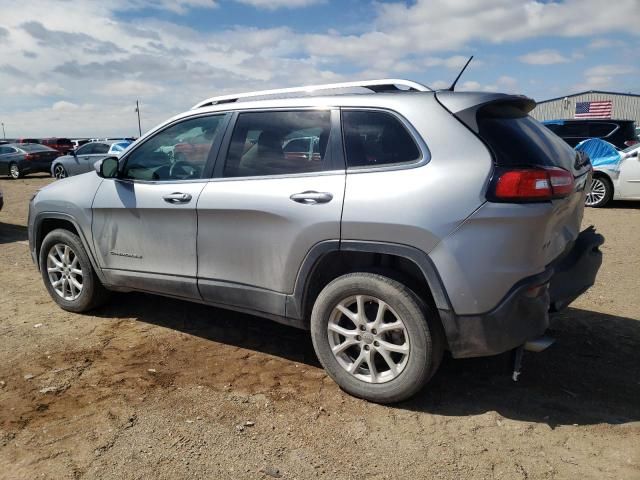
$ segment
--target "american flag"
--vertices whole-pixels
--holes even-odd
[[[612,113],[612,100],[605,100],[603,101],[581,102],[576,102],[575,113],[575,118],[609,119]]]

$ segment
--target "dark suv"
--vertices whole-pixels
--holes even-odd
[[[632,120],[613,120],[579,119],[577,120],[550,120],[542,122],[544,125],[555,133],[571,146],[574,147],[581,141],[591,138],[600,138],[612,144],[619,149],[623,149],[638,143],[639,140],[635,128],[635,122]]]
[[[60,152],[61,154],[66,155],[74,150],[74,146],[70,139],[66,138],[57,138],[52,138],[42,139],[40,143],[56,150]]]

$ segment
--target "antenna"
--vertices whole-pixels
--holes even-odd
[[[466,63],[462,69],[449,88],[445,90],[451,91],[454,91],[455,86],[462,75],[471,61],[474,57],[473,54]]]

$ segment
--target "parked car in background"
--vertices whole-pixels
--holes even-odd
[[[576,150],[583,151],[589,155],[594,171],[591,187],[586,200],[586,205],[592,207],[604,207],[612,200],[640,200],[640,143],[619,152],[612,144],[600,139],[589,139],[577,145]]]
[[[569,120],[549,120],[541,122],[547,127],[573,147],[584,140],[592,138],[599,138],[607,141],[619,149],[624,149],[639,142],[638,136],[636,132],[635,122],[633,120],[587,119],[571,119]]]
[[[41,143],[40,139],[32,138],[20,138],[13,142],[18,144],[29,143],[33,143],[37,144]]]
[[[85,144],[90,142],[90,140],[88,139],[72,139],[71,141],[75,150],[76,150],[81,146]]]
[[[41,139],[40,143],[54,149],[59,151],[63,155],[67,154],[74,150],[74,147],[70,139],[66,138],[59,138],[53,137],[55,138],[49,138]]]
[[[150,131],[126,150],[119,160],[110,156],[96,162],[96,172],[55,182],[38,191],[29,204],[29,248],[51,298],[64,310],[85,312],[108,300],[108,290],[151,292],[255,314],[309,331],[317,356],[329,375],[348,393],[384,404],[406,399],[423,387],[437,370],[446,348],[456,358],[492,355],[522,348],[543,349],[550,343],[540,338],[549,326],[549,312],[562,310],[593,284],[601,262],[602,237],[591,228],[580,231],[592,166],[564,142],[529,115],[536,102],[523,96],[478,92],[435,91],[407,80],[376,80],[208,98]],[[367,93],[327,95],[333,89],[356,86]],[[289,94],[316,92],[316,96],[281,98]]]
[[[93,170],[93,166],[95,162],[109,156],[114,156],[119,157],[131,143],[130,141],[112,141],[90,142],[79,147],[77,151],[73,151],[68,155],[62,156],[56,159],[51,165],[50,169],[51,175],[58,179],[85,173]]]
[[[7,175],[14,179],[17,179],[27,174],[39,172],[50,172],[51,164],[60,154],[58,151],[44,145],[25,143],[20,144],[10,144],[0,145],[0,175]]]

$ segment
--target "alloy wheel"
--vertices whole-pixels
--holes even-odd
[[[15,179],[19,179],[20,175],[20,171],[18,165],[14,163],[10,165],[9,175],[10,173],[11,178]]]
[[[66,178],[67,175],[65,170],[63,166],[59,164],[57,164],[54,169],[54,177],[57,179],[61,179]]]
[[[65,300],[70,301],[76,300],[81,295],[83,288],[83,276],[84,274],[77,255],[71,247],[62,243],[56,243],[49,251],[47,258],[47,271],[49,280],[56,293]]]
[[[585,203],[587,206],[591,206],[596,205],[603,201],[606,195],[606,186],[602,180],[598,178],[593,178],[590,191],[587,195],[587,198]]]
[[[410,352],[409,338],[404,322],[388,304],[373,296],[357,295],[346,298],[337,304],[332,311],[327,327],[329,343],[332,353],[342,368],[358,379],[368,383],[384,383],[392,380],[402,373],[407,364]]]

